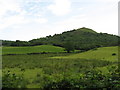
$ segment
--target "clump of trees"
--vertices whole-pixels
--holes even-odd
[[[65,42],[63,47],[66,49],[64,50],[68,52],[66,53],[74,52],[75,48],[74,45],[75,44],[69,41],[68,41],[66,42]]]

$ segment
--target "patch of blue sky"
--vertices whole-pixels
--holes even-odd
[[[22,6],[22,9],[26,11],[28,14],[29,15],[33,17],[36,13],[41,13],[41,14],[45,12],[45,8],[52,2],[34,2],[33,0],[30,2],[24,2]]]

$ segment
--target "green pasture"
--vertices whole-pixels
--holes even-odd
[[[50,45],[42,45],[38,46],[31,46],[27,47],[29,46],[25,47],[2,47],[2,53],[3,55],[8,54],[20,54],[33,53],[47,52],[65,52],[64,49],[65,48],[59,47],[58,47]]]
[[[90,59],[103,60],[114,61],[112,62],[116,61],[114,62],[118,61],[118,47],[116,46],[112,47],[103,47],[91,50],[81,53],[71,55],[59,57],[51,57],[54,58],[74,58],[72,59],[77,58]],[[115,53],[117,55],[111,55]]]

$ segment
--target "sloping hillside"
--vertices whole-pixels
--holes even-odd
[[[47,45],[45,44],[49,45],[49,44],[51,45],[64,47],[64,44],[67,42],[72,42],[74,45],[75,49],[85,50],[89,50],[93,48],[104,46],[118,46],[118,39],[119,37],[118,36],[105,33],[98,33],[91,29],[83,27],[83,28],[76,29],[69,31],[64,32],[60,34],[56,34],[52,36],[50,35],[43,38],[34,39],[27,42],[25,41],[18,41],[20,40],[12,41],[3,41],[3,46],[30,46],[43,45]]]
[[[85,28],[81,28],[79,29],[73,30],[61,33],[62,34],[56,34],[52,36],[48,36],[44,38],[34,39],[28,42],[39,44],[50,44],[58,46],[64,46],[64,43],[68,41],[72,42],[73,43],[74,43],[75,48],[78,49],[84,50],[86,49],[88,50],[95,47],[106,46],[114,46],[118,45],[118,36],[112,35],[105,33],[98,33],[92,30],[92,29]]]

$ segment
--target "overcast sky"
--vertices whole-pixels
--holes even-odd
[[[41,37],[44,37],[48,35],[52,35],[61,33],[64,31],[66,31],[79,28],[84,27],[90,28],[98,32],[100,32],[112,34],[118,34],[118,1],[120,0],[0,0],[0,39],[9,40],[29,40]]]

